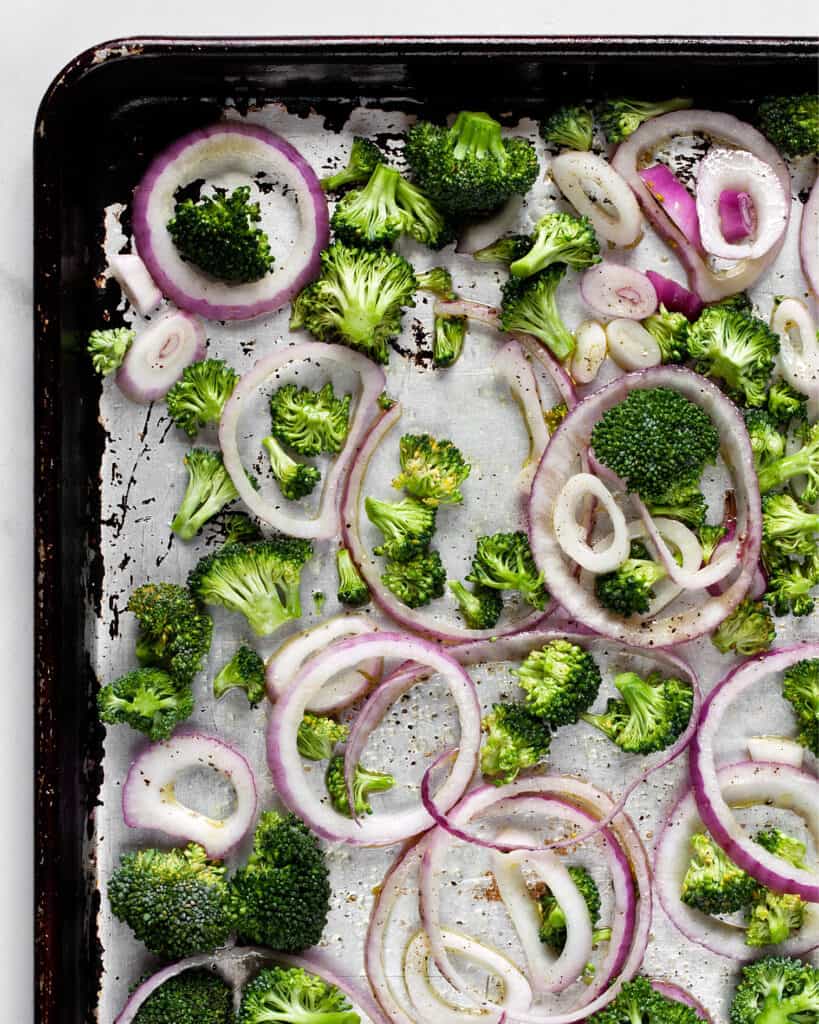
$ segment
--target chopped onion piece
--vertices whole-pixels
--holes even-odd
[[[578,473],[567,480],[557,497],[554,507],[553,524],[555,539],[567,556],[583,568],[593,573],[604,573],[613,571],[628,558],[629,549],[628,532],[625,517],[608,488],[599,478],[589,473]],[[611,543],[603,549],[596,549],[588,544],[585,528],[578,522],[577,511],[580,501],[588,495],[596,499],[602,504],[612,525]]]
[[[129,302],[143,318],[156,309],[162,301],[162,294],[140,257],[135,254],[116,254],[110,257],[108,265],[112,275],[116,279]]]
[[[608,343],[608,349],[612,359],[622,368],[628,371],[645,369],[660,364],[662,360],[662,355],[658,344],[652,334],[636,320],[619,318],[608,323],[605,331]]]
[[[654,287],[659,303],[672,312],[680,312],[690,320],[696,320],[703,308],[703,303],[698,295],[671,279],[652,270],[647,270],[646,275]]]
[[[571,360],[571,375],[578,384],[587,384],[592,382],[596,377],[607,355],[607,335],[602,325],[595,321],[590,320],[580,324],[575,333],[576,343],[576,348]]]
[[[121,391],[135,403],[148,403],[162,398],[180,377],[186,367],[205,358],[206,352],[204,326],[199,318],[189,313],[178,311],[162,317],[137,334],[116,374],[116,382]]]
[[[553,178],[563,194],[581,215],[588,217],[600,237],[619,246],[631,246],[638,240],[642,231],[642,219],[638,205],[627,184],[614,167],[601,157],[591,152],[563,152],[552,160],[551,169]]]
[[[743,241],[754,232],[756,220],[753,199],[750,193],[733,189],[725,189],[719,194],[718,208],[721,232],[726,241],[733,243]]]
[[[660,204],[669,217],[696,248],[702,248],[698,218],[695,199],[686,188],[666,165],[658,163],[639,172],[640,177],[646,185],[654,200]]]
[[[656,311],[658,302],[654,287],[646,275],[630,267],[605,261],[585,271],[581,279],[581,294],[587,305],[601,316],[612,318],[644,319]]]
[[[528,496],[533,477],[549,439],[549,434],[545,421],[536,378],[530,362],[525,356],[520,344],[513,340],[502,348],[493,361],[492,366],[496,374],[506,381],[523,414],[530,440],[530,451],[520,474],[520,485],[523,492]]]
[[[819,398],[819,341],[815,322],[806,305],[797,298],[785,298],[775,306],[771,316],[771,328],[780,338],[779,360],[783,377],[794,388],[813,399]]]
[[[796,768],[801,768],[803,763],[805,748],[798,742],[786,736],[761,735],[748,738],[747,743],[748,751],[752,761],[786,764]]]

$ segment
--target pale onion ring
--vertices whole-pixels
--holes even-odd
[[[774,307],[771,316],[771,329],[780,339],[779,361],[783,377],[795,389],[815,400],[819,397],[819,341],[815,322],[807,306],[797,298],[785,298]]]
[[[519,476],[519,485],[528,497],[533,477],[549,439],[549,434],[545,421],[536,378],[529,359],[524,356],[521,346],[517,341],[512,340],[499,351],[492,363],[492,367],[498,377],[506,382],[522,413],[530,440],[530,450]]]
[[[570,477],[561,488],[554,503],[553,528],[555,539],[566,556],[588,571],[599,574],[613,571],[629,557],[629,539],[625,517],[608,488],[599,478],[589,473],[579,473]],[[609,518],[612,527],[611,542],[604,550],[588,545],[585,528],[577,521],[577,508],[579,503],[587,494],[600,502]]]
[[[657,294],[651,281],[645,273],[607,259],[583,272],[580,289],[583,300],[594,312],[603,317],[641,320],[655,313],[658,303]]]
[[[581,215],[588,217],[600,237],[619,246],[630,246],[638,240],[642,231],[642,219],[638,205],[624,180],[615,167],[601,157],[589,152],[564,152],[552,160],[551,167],[552,176],[563,194]],[[583,185],[591,181],[607,202],[593,201]],[[608,213],[609,205],[614,212]]]
[[[587,384],[592,382],[596,377],[607,355],[607,340],[606,333],[602,325],[595,321],[585,321],[580,324],[575,333],[576,343],[576,348],[571,361],[571,375],[578,384]]]

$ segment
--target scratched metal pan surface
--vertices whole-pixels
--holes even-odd
[[[174,539],[167,527],[183,490],[185,439],[169,423],[163,405],[134,407],[107,381],[101,388],[83,352],[84,338],[100,322],[138,321],[104,273],[106,255],[130,244],[130,193],[154,153],[185,132],[223,118],[261,123],[288,137],[320,173],[342,163],[354,133],[375,136],[400,167],[402,133],[418,114],[440,118],[462,107],[491,110],[509,131],[536,142],[545,172],[549,160],[536,131],[539,114],[562,96],[592,99],[615,92],[694,95],[696,104],[742,115],[774,82],[778,91],[804,90],[816,84],[817,46],[811,40],[528,39],[126,40],[101,46],[78,57],[59,75],[43,101],[35,131],[37,564],[36,638],[37,768],[37,1019],[45,1024],[112,1023],[135,979],[156,965],[106,909],[105,881],[122,851],[157,837],[125,828],[120,809],[121,782],[140,739],[121,727],[104,734],[93,713],[95,687],[131,665],[135,625],[124,609],[129,589],[147,579],[182,580],[198,557],[221,539],[217,525],[187,546]],[[438,537],[450,577],[463,575],[475,533],[510,527],[520,514],[515,485],[528,443],[517,408],[491,367],[498,339],[482,327],[471,330],[464,356],[451,372],[435,372],[430,361],[431,305],[423,299],[408,313],[388,369],[389,389],[405,406],[401,427],[452,436],[474,464],[462,507],[442,513]],[[400,784],[380,805],[383,810],[415,799],[422,760],[457,735],[455,715],[436,681],[415,689],[374,734],[367,761],[395,772]],[[323,943],[351,975],[361,974],[362,940],[373,892],[396,851],[335,848],[329,854],[335,896]],[[207,690],[214,671],[247,635],[238,618],[217,612],[215,638],[208,669],[197,679],[195,723],[238,744],[255,766],[264,807],[277,805],[264,762],[265,710],[250,711],[236,694],[215,705]],[[734,966],[682,940],[658,909],[646,962],[647,970],[691,987],[721,1022]],[[467,856],[450,864],[453,916],[515,957],[517,940],[496,905],[483,860]],[[287,310],[247,324],[207,324],[208,350],[243,371],[287,337]],[[552,765],[557,771],[582,771],[593,781],[615,792],[633,766],[585,729],[565,730],[553,748]],[[451,268],[460,294],[493,303],[498,297],[499,274],[447,249],[441,256],[411,246],[402,251],[420,268],[442,262]],[[682,763],[658,775],[636,793],[630,809],[649,848],[685,770]],[[303,583],[303,627],[337,611],[332,544],[320,545]],[[775,293],[802,291],[792,237],[775,269],[752,295],[766,313]],[[708,689],[729,665],[705,641],[685,650]],[[367,491],[387,497],[396,459],[397,432],[373,463]],[[544,176],[521,209],[519,229],[561,202]],[[484,706],[511,689],[510,665],[475,672]],[[259,194],[284,234],[295,219],[275,188]],[[649,236],[628,259],[643,266],[668,262],[668,252]],[[212,811],[226,796],[193,778],[186,799]],[[566,321],[573,328],[583,316],[572,277],[561,296]],[[616,651],[602,642],[596,650],[606,677],[622,663]],[[744,725],[772,728],[762,705],[747,702]],[[794,210],[813,168],[795,165]],[[441,622],[454,619],[452,605],[442,599],[432,611]],[[400,917],[404,941],[416,922],[409,905]],[[815,622],[803,621],[782,636],[815,634]],[[296,625],[258,646],[266,656]],[[332,374],[337,387],[353,386],[352,379]],[[553,401],[546,379],[539,381],[544,401]],[[321,612],[311,593],[328,595]],[[691,153],[676,154],[682,171]],[[262,400],[256,422],[265,430]]]

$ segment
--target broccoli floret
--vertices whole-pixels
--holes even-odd
[[[597,728],[625,752],[646,755],[666,748],[674,742],[689,724],[693,706],[693,692],[691,686],[675,678],[664,679],[657,673],[652,673],[645,680],[633,672],[624,672],[615,677],[614,684],[622,696],[622,700],[610,698],[604,713],[597,715],[584,713],[579,717]]]
[[[458,447],[449,440],[438,440],[429,434],[415,435],[406,434],[400,439],[399,454],[401,473],[391,482],[394,488],[403,489],[414,498],[433,507],[447,503],[460,503],[464,498],[458,488],[469,475],[472,466],[467,463]]]
[[[345,547],[340,547],[337,552],[336,560],[338,577],[338,584],[337,597],[340,602],[354,607],[367,604],[370,599],[370,592],[366,584],[360,575],[353,561],[349,550]]]
[[[294,301],[290,324],[291,328],[304,327],[320,341],[341,343],[362,352],[378,363],[385,364],[389,361],[388,341],[400,334],[404,309],[415,305],[416,279],[411,265],[396,253],[380,249],[368,251],[335,242],[321,253],[321,270],[319,278],[303,290]]]
[[[541,941],[559,953],[563,951],[567,936],[566,920],[564,912],[551,892],[547,890],[540,898],[541,921],[539,935]],[[599,889],[593,878],[587,870],[581,866],[570,866],[567,871],[583,898],[589,913],[593,930],[597,925],[602,904]]]
[[[254,541],[262,539],[262,534],[257,524],[245,513],[237,512],[224,516],[223,523],[225,534],[224,543],[240,543]]]
[[[382,582],[398,599],[411,608],[421,607],[442,596],[446,579],[446,570],[437,551],[430,550],[408,561],[389,560],[382,575]]]
[[[804,924],[807,904],[797,895],[774,892],[768,889],[762,888],[757,891],[752,904],[747,913],[746,944],[752,947],[775,945],[785,941]]]
[[[807,480],[801,496],[802,500],[808,504],[814,504],[819,498],[819,422],[809,428],[802,448],[795,452],[772,460],[759,469],[758,474],[760,489],[763,494],[782,485],[797,476],[805,476]]]
[[[288,383],[277,390],[271,397],[272,434],[280,441],[305,456],[315,456],[321,453],[338,453],[343,449],[348,433],[351,395],[336,398],[332,383],[328,382],[317,392]]]
[[[717,548],[727,532],[726,528],[720,524],[714,525],[707,524],[700,526],[697,530],[697,534],[702,550],[702,561],[703,565],[709,564]]]
[[[765,406],[769,383],[780,341],[764,321],[747,313],[719,306],[712,306],[704,310],[688,330],[688,352],[695,362],[695,370],[704,375],[722,381],[730,396],[748,406]]]
[[[390,790],[394,785],[395,781],[392,775],[368,769],[357,763],[354,770],[353,789],[353,798],[356,815],[371,814],[372,808],[369,799],[370,794]],[[352,818],[344,777],[344,755],[335,755],[329,762],[325,776],[325,784],[333,806],[337,812]]]
[[[650,980],[643,976],[639,976],[624,983],[616,997],[604,1008],[587,1019],[587,1024],[703,1024],[703,1018],[691,1007],[656,992]]]
[[[705,497],[696,485],[687,484],[672,486],[665,494],[662,501],[652,501],[646,502],[649,511],[653,517],[664,517],[678,520],[695,530],[704,525],[706,520],[708,509]]]
[[[185,455],[183,461],[188,473],[188,484],[180,506],[171,524],[171,529],[183,540],[190,540],[201,530],[204,525],[227,505],[240,497],[225,467],[220,453],[211,449],[193,448]]]
[[[772,563],[768,578],[768,585],[763,599],[773,607],[774,614],[779,615],[791,614],[798,617],[810,614],[813,610],[815,602],[811,594],[812,589],[819,583],[819,565],[814,555],[801,563],[793,559],[777,560]]]
[[[134,1024],[204,1024],[234,1024],[232,989],[219,977],[205,969],[189,970],[167,980],[146,999],[134,1018]]]
[[[237,373],[222,360],[212,358],[196,362],[185,368],[181,378],[171,387],[166,396],[166,401],[169,415],[173,422],[190,437],[194,437],[201,427],[219,421],[225,404],[230,397],[239,378]]]
[[[800,743],[819,757],[819,659],[806,659],[793,665],[785,672],[783,682],[783,695],[790,703],[796,716],[800,731],[798,738]]]
[[[213,626],[210,616],[201,609],[192,593],[181,585],[162,582],[145,584],[137,588],[130,596],[127,607],[137,618],[141,632],[136,647],[136,654],[141,663],[165,668],[180,683],[191,681],[200,670],[211,645]]]
[[[180,683],[162,669],[145,667],[127,673],[101,689],[97,698],[98,713],[101,720],[107,724],[125,724],[145,734],[153,741],[167,739],[179,723],[187,719],[193,711],[194,700],[191,688],[187,683]]]
[[[298,750],[302,757],[310,760],[321,761],[329,758],[336,744],[345,741],[349,733],[349,727],[328,717],[306,712],[299,726],[297,737],[297,744]]]
[[[521,770],[534,766],[548,755],[551,741],[551,731],[547,723],[523,704],[507,702],[494,704],[491,713],[482,719],[482,729],[487,735],[481,751],[481,773],[499,785],[513,781]]]
[[[512,276],[507,280],[502,289],[501,322],[504,331],[517,331],[533,335],[546,345],[559,361],[566,359],[575,349],[575,339],[564,324],[559,312],[556,299],[557,289],[566,272],[564,264],[555,264],[527,278],[522,279]]]
[[[494,627],[498,620],[503,609],[503,600],[502,593],[497,590],[475,585],[471,591],[458,581],[450,580],[448,586],[458,602],[460,612],[469,628],[476,629],[490,629]]]
[[[472,253],[472,257],[479,262],[498,263],[508,265],[520,258],[528,252],[532,243],[531,236],[517,234],[498,238],[487,246]]]
[[[181,258],[216,278],[231,283],[247,283],[259,280],[272,270],[274,260],[267,235],[261,228],[254,226],[262,219],[259,204],[250,202],[250,186],[241,186],[228,193],[223,189],[215,189],[214,196],[204,196],[195,201],[188,199],[175,205],[175,215],[167,224],[168,231]]]
[[[320,470],[314,466],[298,462],[287,453],[276,437],[270,435],[262,440],[262,444],[269,457],[271,469],[283,496],[289,500],[296,501],[310,494],[320,481],[321,475]]]
[[[411,498],[406,498],[398,502],[388,502],[366,497],[365,508],[368,517],[373,524],[383,535],[382,544],[374,549],[375,553],[399,561],[409,561],[426,551],[434,534],[437,509]]]
[[[819,1019],[819,970],[797,959],[771,956],[756,961],[743,967],[742,976],[734,995],[730,1012],[730,1024],[815,1024]]]
[[[788,493],[766,494],[762,501],[763,515],[763,541],[785,555],[810,555],[816,547],[814,534],[819,531],[819,514],[812,513],[805,509]]]
[[[530,249],[525,254],[510,264],[510,271],[514,276],[523,278],[528,277],[555,263],[565,264],[576,270],[581,270],[600,262],[599,245],[593,226],[586,216],[576,216],[562,212],[552,212],[545,215],[536,223]]]
[[[362,137],[356,136],[353,140],[348,164],[342,170],[319,180],[323,191],[335,191],[347,186],[365,183],[371,176],[378,165],[384,163],[384,156],[376,144]]]
[[[708,416],[700,407],[675,390],[660,387],[632,390],[624,400],[606,411],[593,428],[591,440],[595,455],[600,461],[625,481],[629,489],[648,501],[662,503],[669,492],[698,484],[705,465],[715,462],[719,449],[719,435]]]
[[[433,352],[433,362],[436,367],[449,367],[457,361],[462,352],[467,332],[467,318],[459,316],[436,315],[434,321]]]
[[[663,101],[645,101],[629,98],[618,98],[609,100],[602,104],[598,112],[599,120],[609,142],[621,142],[639,128],[646,120],[674,111],[687,108],[692,105],[691,99],[678,97]]]
[[[745,656],[750,656],[770,649],[776,637],[776,632],[771,613],[761,601],[745,599],[722,622],[711,637],[712,643],[723,654],[730,652]]]
[[[667,573],[663,566],[652,559],[644,544],[639,541],[632,541],[629,558],[614,571],[596,576],[595,591],[598,600],[604,607],[617,614],[627,617],[636,613],[646,613],[655,595],[653,588],[655,584],[666,577]]]
[[[380,409],[384,411],[388,411],[394,407],[397,403],[385,390],[379,396],[377,400],[377,404]]]
[[[541,124],[541,134],[545,141],[577,151],[587,151],[591,149],[593,134],[593,118],[591,110],[586,106],[578,104],[564,106],[552,112]]]
[[[242,645],[214,678],[213,689],[215,698],[219,699],[232,688],[241,688],[245,693],[249,704],[254,708],[265,698],[265,663],[256,651],[246,645]]]
[[[418,284],[418,289],[427,291],[446,301],[453,301],[456,297],[451,273],[445,267],[433,267],[425,271],[417,272],[416,276]]]
[[[770,386],[767,397],[767,410],[774,421],[784,430],[792,420],[802,421],[807,418],[807,396],[801,394],[792,387],[784,379],[778,379]]]
[[[273,966],[262,970],[244,990],[237,1024],[359,1024],[360,1018],[339,989],[318,976],[296,967]]]
[[[244,615],[254,632],[263,636],[271,634],[287,621],[298,618],[301,614],[299,587],[302,568],[313,554],[313,547],[309,541],[282,536],[276,536],[256,543],[226,545],[201,559],[188,576],[188,583],[193,593],[206,604],[219,605]]]
[[[688,357],[688,348],[687,343],[689,327],[689,321],[682,313],[670,311],[661,303],[658,311],[642,321],[642,326],[653,336],[659,347],[663,363],[681,363]]]
[[[554,406],[544,412],[544,419],[550,436],[554,433],[568,414],[568,407],[564,401]]]
[[[785,455],[786,449],[786,437],[778,428],[772,417],[767,411],[760,409],[745,410],[745,423],[748,433],[753,453],[755,465],[757,470]]]
[[[767,99],[759,105],[758,114],[760,126],[763,132],[778,149],[792,156],[819,152],[819,96],[814,93],[806,93],[796,96],[780,96]]]
[[[232,920],[227,904],[227,886],[224,866],[219,862],[209,860],[204,849],[192,842],[185,848],[166,851],[147,849],[123,855],[108,884],[108,895],[113,915],[130,926],[137,939],[143,942],[148,950],[166,959],[177,959],[201,952],[208,952],[224,944],[232,930]]]
[[[519,592],[528,603],[538,610],[544,610],[549,598],[542,575],[535,565],[527,535],[521,531],[513,533],[498,533],[479,537],[470,573],[466,576],[467,580],[479,586],[501,591],[510,590]]]
[[[581,714],[594,702],[600,687],[601,677],[599,669],[591,654],[578,645],[563,639],[555,639],[542,648],[531,651],[515,673],[519,685],[526,693],[527,708],[553,727],[571,724],[577,721]]]
[[[774,827],[758,831],[754,837],[754,841],[773,854],[784,859],[797,868],[805,868],[805,857],[807,849],[805,844]]]
[[[707,833],[695,833],[691,838],[692,857],[682,883],[681,898],[686,905],[710,915],[729,914],[741,910],[750,904],[758,883],[732,861]]]
[[[124,327],[97,330],[93,331],[88,338],[87,347],[95,371],[102,376],[107,376],[119,368],[123,361],[135,337],[135,331]]]

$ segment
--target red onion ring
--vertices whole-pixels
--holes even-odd
[[[697,250],[702,249],[698,216],[695,199],[666,165],[658,163],[639,172],[640,177],[647,187],[652,197],[664,210],[668,216]]]
[[[730,243],[742,241],[750,236],[754,230],[755,220],[755,210],[752,196],[748,192],[727,188],[720,193],[718,200],[718,210],[721,235]]]
[[[689,1007],[694,1010],[705,1024],[713,1024],[713,1018],[697,999],[676,983],[652,978],[651,983],[652,988],[664,997]]]
[[[669,278],[652,270],[647,270],[646,275],[654,287],[660,304],[664,305],[670,312],[680,312],[690,320],[696,320],[703,308],[703,304],[698,295]]]
[[[111,274],[119,284],[127,299],[140,315],[144,317],[159,307],[162,300],[162,293],[152,278],[141,258],[135,253],[128,254],[118,253],[110,257],[108,263]]]
[[[819,177],[816,178],[807,202],[803,207],[800,228],[800,258],[803,272],[808,285],[815,295],[819,297]]]
[[[657,307],[657,295],[651,282],[645,274],[633,268],[608,261],[604,261],[583,272],[580,289],[583,300],[593,310],[603,317],[642,320],[654,313]]]
[[[118,387],[128,398],[137,403],[148,403],[162,398],[180,377],[186,367],[205,358],[206,352],[204,325],[198,317],[182,311],[175,311],[157,319],[137,334],[116,373],[115,379]]]
[[[491,364],[497,375],[507,383],[522,412],[530,440],[530,449],[529,454],[519,476],[519,484],[527,499],[533,477],[549,439],[549,432],[546,426],[536,378],[530,362],[524,355],[520,344],[512,339],[501,349]]]

